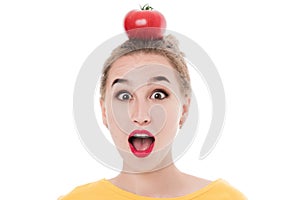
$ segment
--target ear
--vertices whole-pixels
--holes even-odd
[[[179,126],[181,129],[188,116],[189,109],[190,105],[190,98],[188,97],[186,97],[183,105],[182,106],[182,114],[179,122]]]
[[[102,115],[102,120],[104,125],[108,128],[107,120],[106,111],[105,103],[103,99],[101,97],[100,102],[101,109]]]

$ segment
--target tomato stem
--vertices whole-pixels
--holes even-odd
[[[149,4],[145,4],[142,8],[140,5],[140,9],[143,10],[153,10],[153,7],[149,6]]]

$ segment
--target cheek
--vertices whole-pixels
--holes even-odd
[[[113,112],[112,108],[110,105],[106,105],[107,110],[106,111],[107,123],[109,131],[114,142],[116,146],[120,149],[127,149],[126,142],[123,141],[127,141],[128,137],[119,127],[119,125],[116,121],[115,116]],[[110,99],[109,101],[111,101]]]
[[[166,127],[164,128],[171,130],[177,130],[177,128],[178,128],[181,115],[182,110],[181,112],[180,105],[176,102],[170,102],[164,106],[166,111]]]
[[[126,115],[126,105],[119,103],[113,96],[112,92],[108,92],[107,96],[106,105],[105,104],[106,110],[106,115],[107,119],[108,127],[110,131],[117,129],[119,126],[120,121],[122,121],[123,120],[118,120],[120,117],[120,119],[124,119],[125,118],[124,115]]]
[[[157,135],[156,146],[155,145],[156,150],[169,149],[171,146],[175,138],[179,128],[179,123],[181,115],[181,111],[180,106],[178,103],[168,102],[168,103],[164,105],[165,110],[166,114],[166,119],[165,124],[163,128]]]

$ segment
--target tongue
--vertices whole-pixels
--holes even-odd
[[[148,149],[152,143],[154,141],[150,138],[135,138],[132,143],[133,143],[133,145],[137,151],[144,151]]]

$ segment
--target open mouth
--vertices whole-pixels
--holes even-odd
[[[155,137],[149,132],[145,130],[134,130],[129,136],[128,140],[130,148],[132,152],[136,157],[140,157],[140,158],[148,156],[152,151],[154,146],[155,141]]]

